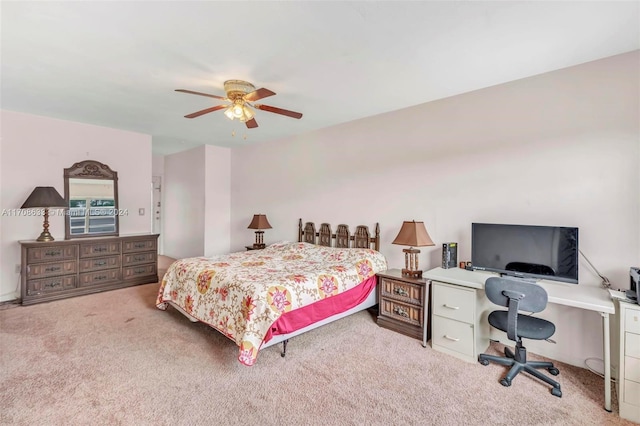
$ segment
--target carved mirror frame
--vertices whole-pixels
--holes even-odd
[[[69,210],[65,216],[65,239],[110,236],[119,236],[119,218],[118,181],[117,172],[113,171],[109,166],[100,162],[93,160],[86,160],[74,164],[70,167],[64,169],[64,188],[66,205],[70,207],[70,194],[69,179],[88,179],[113,180],[114,194],[115,226],[115,232],[102,232],[92,233],[88,232],[81,234],[71,234],[70,217]]]

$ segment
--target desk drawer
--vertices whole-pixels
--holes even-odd
[[[625,334],[625,355],[631,357],[640,358],[640,334],[636,334],[627,332]]]
[[[462,354],[469,357],[474,357],[474,341],[473,326],[470,324],[438,316],[432,316],[432,345],[437,345]]]
[[[640,334],[640,310],[632,309],[626,309],[625,322],[625,330],[628,332]]]
[[[624,360],[625,364],[625,379],[631,380],[640,383],[640,358],[637,358],[626,356]],[[640,400],[639,403],[640,405]]]
[[[640,406],[640,383],[629,380],[624,380],[624,402],[637,406]]]
[[[475,290],[469,290],[461,288],[457,288],[440,284],[434,282],[432,286],[433,298],[433,304],[432,309],[433,315],[437,315],[446,318],[448,318],[472,324],[475,317],[475,302],[476,295]]]

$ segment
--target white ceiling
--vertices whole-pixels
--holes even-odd
[[[144,133],[153,136],[154,153],[165,154],[204,144],[235,146],[278,139],[570,66],[640,48],[640,2],[601,1],[485,2],[443,1],[329,2],[167,1],[1,2],[1,108]],[[182,116],[221,103],[215,99],[175,92],[178,88],[223,95],[223,82],[228,79],[243,79],[278,93],[259,102],[304,113],[300,120],[257,110],[258,129],[249,129],[218,111],[190,120]]]

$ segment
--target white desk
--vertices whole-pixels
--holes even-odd
[[[609,314],[615,314],[615,307],[608,292],[604,289],[599,287],[571,284],[542,280],[536,282],[547,291],[549,303],[572,307],[599,312],[603,319],[603,348],[605,388],[605,410],[611,412],[611,374],[609,322]],[[487,278],[499,275],[494,273],[477,271],[468,271],[460,268],[444,269],[440,267],[424,272],[423,278],[463,287],[484,290],[484,284]],[[487,338],[487,348],[489,343]]]

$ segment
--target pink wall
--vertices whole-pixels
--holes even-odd
[[[119,183],[119,208],[128,210],[128,215],[119,217],[120,235],[151,232],[151,139],[148,135],[2,110],[0,114],[1,127],[1,168],[0,179],[1,185],[0,204],[3,209],[18,209],[36,186],[53,186],[64,196],[63,170],[80,161],[90,159],[105,163],[118,173]],[[0,269],[0,300],[10,300],[19,297],[18,281],[20,276],[15,271],[15,265],[20,263],[20,249],[18,241],[36,239],[42,230],[43,217],[0,216],[2,232],[0,239],[2,258]],[[50,231],[56,240],[64,240],[64,217],[53,215],[50,219]],[[145,208],[145,216],[138,215],[138,208]]]
[[[296,239],[298,220],[354,225],[381,223],[382,249],[392,269],[403,266],[402,247],[391,245],[403,220],[423,220],[436,246],[421,248],[421,270],[440,266],[440,243],[454,240],[459,243],[459,260],[470,259],[470,223],[488,222],[575,226],[580,228],[580,247],[602,273],[610,278],[616,287],[628,287],[628,269],[640,260],[639,91],[639,51],[625,54],[364,119],[277,142],[232,150],[231,250],[238,250],[254,237],[245,227],[254,212],[266,213],[274,229],[265,231],[265,242]],[[549,314],[572,319],[578,325],[563,328],[565,345],[552,350],[557,359],[582,364],[569,344],[586,345],[582,354],[601,354],[600,317],[569,309]],[[580,265],[580,285],[599,285],[599,279],[584,261]]]
[[[206,145],[189,150],[166,156],[164,163],[164,253],[170,257],[179,258],[229,253],[230,237],[229,229],[230,213],[230,149]]]

